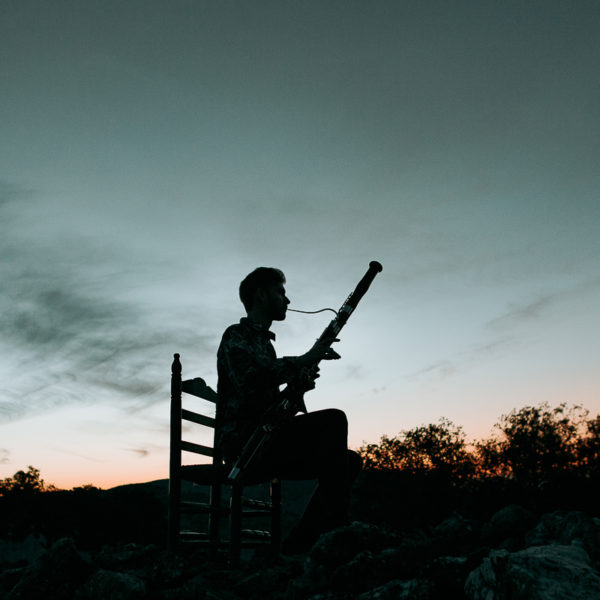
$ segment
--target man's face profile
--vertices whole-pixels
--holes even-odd
[[[277,283],[261,289],[262,293],[261,294],[265,309],[272,320],[279,321],[284,320],[286,317],[287,306],[290,302],[286,295],[286,291],[284,285],[281,283]]]

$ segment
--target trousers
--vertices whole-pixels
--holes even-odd
[[[254,475],[274,475],[282,479],[302,480],[309,479],[318,479],[318,484],[306,508],[298,527],[311,534],[317,535],[345,524],[348,520],[348,508],[351,485],[362,468],[362,460],[358,454],[347,447],[348,424],[345,413],[337,409],[326,409],[296,416],[275,431],[269,445],[262,455],[258,465],[252,470]]]

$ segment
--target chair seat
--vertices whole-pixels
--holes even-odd
[[[231,469],[224,465],[202,464],[197,465],[189,465],[181,467],[181,478],[184,480],[202,485],[216,485],[226,483],[228,475]]]
[[[203,485],[229,484],[228,476],[232,468],[230,465],[197,464],[199,465],[189,465],[181,467],[181,479],[198,484]],[[253,476],[250,474],[244,481],[244,485],[252,485],[268,482],[276,476],[269,476],[262,474],[257,474]]]

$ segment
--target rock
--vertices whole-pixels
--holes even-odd
[[[178,587],[165,591],[159,596],[163,600],[194,600],[205,599],[205,593],[208,587],[210,587],[209,583],[204,576],[197,576],[189,579]]]
[[[313,547],[305,561],[304,576],[287,588],[287,597],[291,599],[305,598],[329,588],[332,575],[336,568],[346,564],[361,552],[375,552],[398,544],[400,537],[374,525],[359,522],[355,522],[350,525],[337,529],[322,535]]]
[[[153,587],[169,587],[179,585],[186,577],[186,562],[181,557],[174,553],[168,552],[161,552],[147,568],[149,584]],[[192,578],[188,573],[187,577]]]
[[[76,588],[83,582],[92,569],[88,558],[77,551],[72,538],[64,538],[59,540],[27,570],[8,594],[6,600],[23,600],[44,598],[44,600],[63,600],[71,597]]]
[[[360,552],[365,550],[376,551],[396,546],[400,540],[399,536],[374,525],[359,522],[355,522],[350,525],[337,529],[322,535],[311,550],[307,561],[329,568],[345,564]]]
[[[159,552],[158,546],[152,545],[143,545],[132,543],[128,544],[113,546],[104,546],[98,555],[96,560],[99,567],[109,571],[122,571],[130,569],[135,569],[144,568],[154,561]]]
[[[31,569],[30,567],[23,567],[19,568],[6,569],[0,572],[0,598],[6,598],[9,593],[21,579],[27,576]]]
[[[331,576],[331,586],[333,590],[341,591],[356,592],[364,591],[369,589],[394,577],[392,577],[382,580],[382,564],[379,556],[367,550],[356,555],[350,562],[337,568]]]
[[[483,561],[482,565],[470,573],[465,584],[465,594],[469,600],[566,600],[600,600],[600,576],[592,569],[588,554],[579,546],[552,545],[531,547],[511,554],[505,550],[495,550]]]
[[[76,593],[75,600],[132,600],[143,598],[146,591],[146,586],[144,581],[132,575],[104,570],[98,570],[89,577],[85,583]]]
[[[513,504],[505,507],[496,512],[491,518],[488,523],[484,524],[481,531],[482,539],[490,544],[496,544],[504,540],[510,540],[504,545],[511,546],[516,544],[515,538],[520,538],[534,522],[534,516],[531,512],[519,505]]]
[[[600,520],[579,511],[557,511],[542,516],[537,526],[526,535],[527,545],[531,546],[555,543],[567,545],[577,541],[597,564],[600,560]]]
[[[432,533],[434,536],[451,539],[455,541],[463,541],[473,536],[473,524],[458,513],[456,513],[443,521],[433,528]]]
[[[356,600],[434,600],[433,592],[434,594],[433,586],[430,582],[416,579],[407,581],[395,580],[381,586],[359,595]]]
[[[260,569],[241,579],[234,585],[234,591],[243,598],[256,598],[260,600],[273,597],[276,593],[280,593],[284,592],[290,580],[295,576],[301,574],[302,570],[299,562],[286,559],[279,564],[269,568]]]
[[[10,540],[0,539],[0,564],[4,567],[10,566],[14,567],[32,563],[48,550],[46,538],[42,535],[38,536],[31,534],[24,539],[16,541]]]
[[[203,575],[197,575],[188,579],[179,587],[167,590],[151,596],[153,598],[159,598],[162,600],[237,600],[241,597],[230,589],[227,578],[217,581]]]
[[[364,592],[377,586],[383,585],[393,580],[408,580],[416,577],[422,566],[429,558],[431,548],[428,539],[406,537],[398,542],[397,547],[386,549],[376,553],[369,551],[360,552],[348,563],[337,568],[331,577],[331,589],[357,592]]]
[[[457,556],[447,556],[436,558],[419,571],[418,577],[431,582],[437,591],[440,598],[458,598],[462,596],[465,580],[469,572],[474,566],[467,557]]]
[[[324,592],[311,596],[307,600],[355,600],[355,595],[350,593],[342,592],[335,592]]]

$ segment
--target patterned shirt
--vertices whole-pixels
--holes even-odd
[[[259,324],[245,317],[237,324],[231,325],[224,333],[217,353],[218,393],[216,444],[228,461],[238,456],[247,440],[259,424],[262,416],[280,397],[279,387],[288,382],[298,375],[301,369],[297,357],[289,357],[277,358],[272,342],[275,338],[275,334]]]

